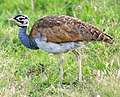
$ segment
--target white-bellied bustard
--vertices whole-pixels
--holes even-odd
[[[76,18],[68,16],[63,15],[61,16],[56,16],[54,15],[42,17],[41,19],[37,20],[33,26],[29,35],[28,35],[26,31],[28,26],[29,26],[29,20],[27,16],[22,14],[21,14],[11,19],[8,19],[9,22],[14,22],[20,27],[18,32],[18,36],[22,44],[28,48],[33,49],[40,49],[50,53],[57,54],[61,55],[62,53],[66,52],[72,49],[73,49],[74,53],[77,54],[78,58],[79,76],[79,81],[83,80],[82,79],[81,62],[81,57],[80,53],[74,49],[81,46],[85,44],[84,43],[92,41],[103,41],[107,42],[111,44],[114,42],[113,38],[106,34],[105,33],[94,26],[86,23]],[[63,75],[63,60],[62,55],[60,58],[60,83],[62,83]]]

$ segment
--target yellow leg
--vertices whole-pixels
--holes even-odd
[[[81,60],[81,53],[79,51],[75,50],[73,51],[76,56],[77,56],[78,64],[79,77],[78,78],[79,81],[82,81],[82,73]]]
[[[60,85],[62,85],[63,75],[63,69],[64,63],[64,59],[62,55],[60,55]]]

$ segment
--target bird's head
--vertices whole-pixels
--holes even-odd
[[[22,14],[18,15],[13,18],[8,19],[7,21],[10,22],[14,22],[20,27],[25,28],[23,27],[28,27],[29,25],[29,18],[25,15]]]

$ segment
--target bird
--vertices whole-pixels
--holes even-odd
[[[8,22],[12,22],[16,23],[19,27],[18,34],[18,36],[22,44],[26,47],[33,50],[37,50],[40,49],[45,51],[46,52],[59,55],[60,57],[60,84],[62,84],[63,76],[63,70],[64,58],[62,57],[62,53],[65,53],[69,51],[73,51],[77,56],[79,73],[78,80],[81,81],[82,81],[81,57],[81,53],[76,49],[90,42],[95,41],[103,41],[112,44],[114,43],[114,39],[109,35],[105,33],[101,30],[91,24],[89,24],[77,18],[71,16],[61,15],[54,15],[44,16],[37,20],[32,27],[32,28],[29,34],[27,33],[27,29],[29,25],[29,20],[28,16],[23,14],[20,14],[12,18],[7,19]]]

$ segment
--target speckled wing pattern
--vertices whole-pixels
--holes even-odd
[[[29,36],[29,37],[34,38],[38,33],[44,38],[46,38],[48,42],[62,43],[66,42],[83,41],[90,41],[94,40],[103,41],[110,43],[113,43],[113,38],[103,32],[94,26],[90,24],[88,24],[76,18],[68,16],[63,16],[65,15],[59,16],[52,15],[50,16],[46,16],[36,21],[32,28],[30,33]]]

